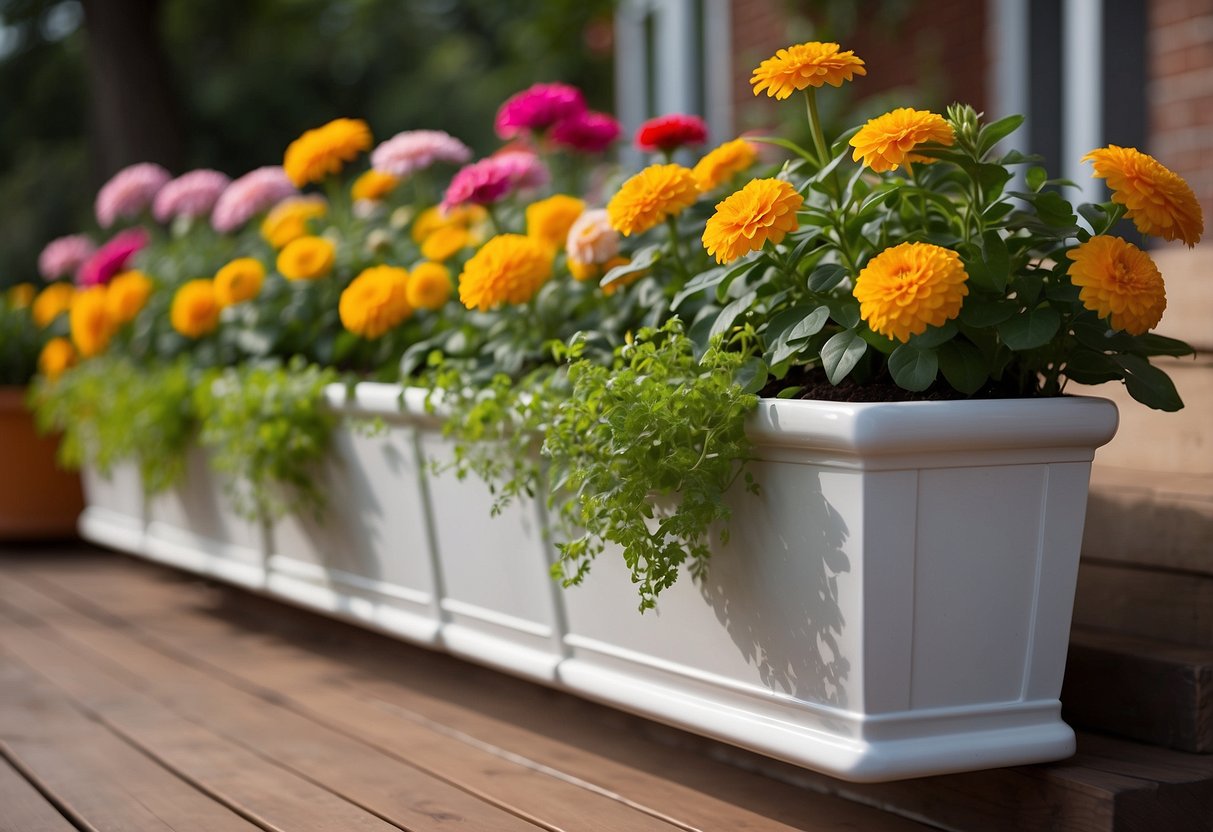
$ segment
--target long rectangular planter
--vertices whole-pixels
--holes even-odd
[[[604,553],[582,586],[560,591],[547,574],[553,555],[541,506],[523,503],[497,518],[488,516],[491,496],[481,482],[433,472],[449,460],[454,448],[424,407],[424,391],[360,384],[351,400],[340,385],[329,390],[329,405],[349,417],[380,416],[387,430],[374,435],[342,425],[320,478],[331,505],[323,520],[287,517],[265,535],[266,587],[271,593],[766,754],[852,780],[884,780],[1061,758],[1073,752],[1073,733],[1059,718],[1059,702],[1091,458],[1117,427],[1115,406],[1098,399],[870,404],[764,401],[750,425],[762,495],[732,494],[731,542],[714,550],[708,578],[699,586],[686,575],[643,617],[621,559]]]

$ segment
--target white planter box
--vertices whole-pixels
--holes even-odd
[[[148,499],[148,524],[141,553],[151,559],[251,588],[261,588],[265,585],[264,531],[260,526],[236,514],[223,490],[221,479],[211,470],[206,452],[197,445],[190,449],[181,481],[164,493],[153,495]]]
[[[269,588],[274,594],[427,645],[437,641],[440,630],[439,596],[436,587],[424,466],[418,452],[417,431],[431,419],[400,410],[400,386],[362,383],[351,400],[344,385],[332,385],[326,392],[329,406],[348,417],[333,434],[333,450],[319,472],[319,489],[329,503],[320,517],[290,515],[274,524],[269,543]],[[383,429],[370,433],[358,429],[353,420],[368,417],[381,419]]]
[[[85,466],[81,472],[83,490],[86,505],[78,520],[78,530],[82,538],[96,544],[140,554],[143,550],[143,540],[146,527],[146,508],[140,475],[134,462],[115,465],[107,475],[93,467]]]
[[[698,587],[686,575],[663,595],[657,613],[632,614],[636,595],[619,558],[600,557],[585,584],[566,593],[571,657],[559,667],[562,683],[588,696],[845,779],[876,781],[1063,758],[1073,753],[1074,734],[1059,718],[1059,696],[1064,668],[1091,458],[1116,430],[1116,407],[1101,399],[1063,398],[1048,400],[858,404],[764,401],[750,428],[763,495],[733,494],[732,541],[714,552],[707,581]]]

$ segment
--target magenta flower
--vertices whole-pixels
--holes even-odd
[[[121,232],[95,252],[81,267],[77,277],[77,282],[80,286],[87,287],[107,284],[117,274],[125,270],[130,259],[148,244],[150,237],[144,228],[133,228]]]
[[[548,181],[547,170],[535,154],[523,151],[509,151],[479,161],[463,168],[455,175],[447,189],[441,204],[443,212],[466,203],[490,205],[520,189],[540,187]]]
[[[210,214],[220,196],[231,182],[230,178],[221,172],[205,169],[199,169],[187,173],[169,182],[157,193],[152,206],[153,216],[159,223],[166,223],[178,217],[187,217],[194,219]]]
[[[78,234],[57,238],[46,245],[38,257],[38,268],[41,275],[46,281],[53,281],[70,275],[74,276],[83,264],[96,250],[96,245],[88,236]]]
[[[496,134],[506,140],[527,131],[542,131],[562,120],[578,115],[587,109],[582,91],[570,85],[558,83],[536,84],[510,97],[499,108],[495,121]]]
[[[601,153],[617,140],[621,133],[621,127],[618,121],[608,114],[592,111],[587,111],[559,121],[554,125],[550,135],[553,142],[583,153]]]
[[[101,227],[109,228],[116,220],[134,218],[149,207],[160,190],[171,178],[169,172],[159,165],[151,163],[140,163],[125,168],[114,175],[98,192],[95,204],[96,217]]]
[[[402,132],[383,142],[372,151],[371,162],[373,169],[398,177],[405,177],[417,171],[425,169],[438,162],[465,164],[472,156],[471,150],[462,142],[443,131],[431,130],[416,130]]]
[[[281,166],[267,166],[253,170],[230,183],[217,200],[211,218],[212,225],[219,233],[228,233],[245,224],[251,217],[273,207],[283,200],[299,193]]]

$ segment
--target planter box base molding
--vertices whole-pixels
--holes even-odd
[[[107,480],[89,472],[80,532],[90,540],[243,586],[833,776],[855,781],[881,781],[1059,759],[1074,753],[1074,734],[1060,719],[1059,695],[1065,662],[1091,460],[1116,429],[1117,409],[1105,400],[1068,397],[1044,400],[854,404],[764,400],[750,423],[760,495],[731,494],[731,542],[714,551],[707,579],[697,585],[687,574],[643,617],[621,558],[604,553],[583,585],[563,591],[548,575],[555,552],[545,540],[543,506],[521,503],[492,519],[487,486],[433,470],[451,459],[453,448],[424,406],[424,391],[377,384],[329,388],[328,404],[344,417],[319,478],[329,504],[322,518],[290,516],[261,528],[232,514],[201,451],[191,456],[182,486],[144,501],[133,470],[119,469]],[[367,432],[355,423],[364,416],[380,419],[385,429]]]

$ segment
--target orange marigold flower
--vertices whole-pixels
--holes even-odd
[[[67,338],[57,337],[47,342],[39,355],[38,366],[40,372],[52,381],[58,378],[64,372],[76,363],[78,357],[75,349]]]
[[[1159,270],[1147,253],[1121,238],[1099,235],[1068,251],[1066,256],[1073,262],[1067,271],[1072,284],[1081,287],[1080,298],[1085,308],[1094,311],[1102,318],[1109,318],[1112,327],[1137,335],[1145,333],[1158,324],[1166,307],[1165,285]]]
[[[445,225],[435,229],[427,235],[421,244],[420,249],[422,256],[429,260],[443,262],[451,258],[460,251],[470,247],[474,244],[472,234],[465,228],[459,225]]]
[[[941,326],[958,315],[968,290],[966,283],[968,276],[958,254],[954,251],[931,244],[914,242],[901,244],[885,250],[871,260],[856,278],[853,294],[860,302],[860,314],[872,330],[895,340],[906,342],[911,336],[923,333],[928,326]]]
[[[552,273],[553,253],[550,248],[532,238],[515,234],[503,234],[490,239],[465,265],[459,279],[460,300],[469,309],[489,310],[506,303],[521,304],[529,301]]]
[[[153,290],[154,284],[146,274],[137,270],[129,270],[115,276],[108,286],[106,297],[107,310],[113,325],[120,326],[133,320],[144,307]]]
[[[927,142],[936,142],[943,145],[951,145],[955,142],[953,129],[942,116],[926,111],[915,110],[910,108],[899,108],[870,120],[850,139],[849,144],[854,147],[853,160],[858,161],[862,158],[864,164],[876,172],[895,170],[903,163],[933,161],[928,157],[912,153],[915,148]]]
[[[52,283],[41,291],[34,300],[32,306],[32,317],[39,328],[47,328],[59,315],[69,310],[71,303],[76,291],[72,283]]]
[[[206,279],[196,279],[183,284],[175,293],[170,310],[170,323],[176,331],[187,338],[196,339],[208,334],[218,327],[221,308],[215,290],[213,281]]]
[[[528,205],[525,212],[527,235],[538,240],[555,249],[560,249],[565,245],[569,230],[585,210],[585,201],[565,194],[557,194]]]
[[[607,210],[611,226],[625,236],[644,232],[665,221],[668,217],[675,216],[698,199],[698,189],[692,172],[683,166],[675,164],[655,164],[644,169],[626,181],[608,203]]]
[[[414,267],[406,287],[406,294],[409,304],[416,308],[433,311],[439,309],[447,303],[453,291],[450,272],[445,266],[434,262],[424,262]]]
[[[403,268],[385,265],[364,269],[341,294],[338,311],[342,324],[348,331],[368,339],[377,339],[409,317],[414,310],[406,298],[406,286],[410,278],[408,272]]]
[[[1135,149],[1111,145],[1091,152],[1082,158],[1094,162],[1094,177],[1105,178],[1112,193],[1112,200],[1126,207],[1126,214],[1141,233],[1161,237],[1169,241],[1178,239],[1193,248],[1203,233],[1203,212],[1195,195],[1186,181],[1150,156]]]
[[[747,169],[757,161],[757,152],[753,144],[743,139],[736,139],[722,144],[702,157],[692,170],[699,189],[705,192],[716,188],[730,180],[735,175]]]
[[[756,179],[716,205],[716,213],[707,221],[702,238],[706,251],[720,263],[731,262],[746,253],[762,248],[768,240],[776,245],[783,240],[787,233],[798,228],[796,213],[803,203],[803,197],[787,182],[776,179]]]
[[[326,238],[314,236],[305,236],[292,241],[279,253],[276,263],[278,272],[290,280],[312,280],[327,276],[333,269],[335,263],[336,245]]]
[[[266,273],[265,267],[258,259],[245,257],[233,260],[219,269],[214,278],[214,286],[216,298],[221,307],[231,306],[254,298],[260,293]]]
[[[866,75],[864,61],[854,55],[853,51],[840,52],[838,43],[809,42],[781,49],[772,57],[762,62],[753,72],[751,82],[755,96],[765,89],[768,96],[781,100],[788,98],[793,91],[805,89],[810,86],[819,87],[827,83],[837,88],[845,81],[851,81],[854,75]]]
[[[29,307],[32,303],[36,293],[34,285],[28,282],[24,282],[11,286],[6,293],[6,301],[11,308],[16,309],[23,309]]]
[[[322,181],[326,176],[340,172],[345,163],[353,160],[359,153],[367,151],[372,143],[372,134],[366,122],[358,119],[338,118],[316,129],[307,131],[289,145],[284,156],[283,169],[296,187]]]
[[[72,299],[70,311],[70,331],[73,344],[82,358],[90,358],[105,350],[113,334],[115,327],[107,308],[107,288],[103,286],[96,286],[77,293]]]
[[[314,219],[323,218],[327,213],[327,203],[323,197],[315,196],[304,196],[284,199],[267,214],[260,227],[261,236],[275,249],[280,250],[291,242],[310,233],[309,222]]]
[[[401,182],[398,177],[371,168],[359,176],[351,187],[351,195],[354,200],[361,200],[377,202],[385,198]]]

